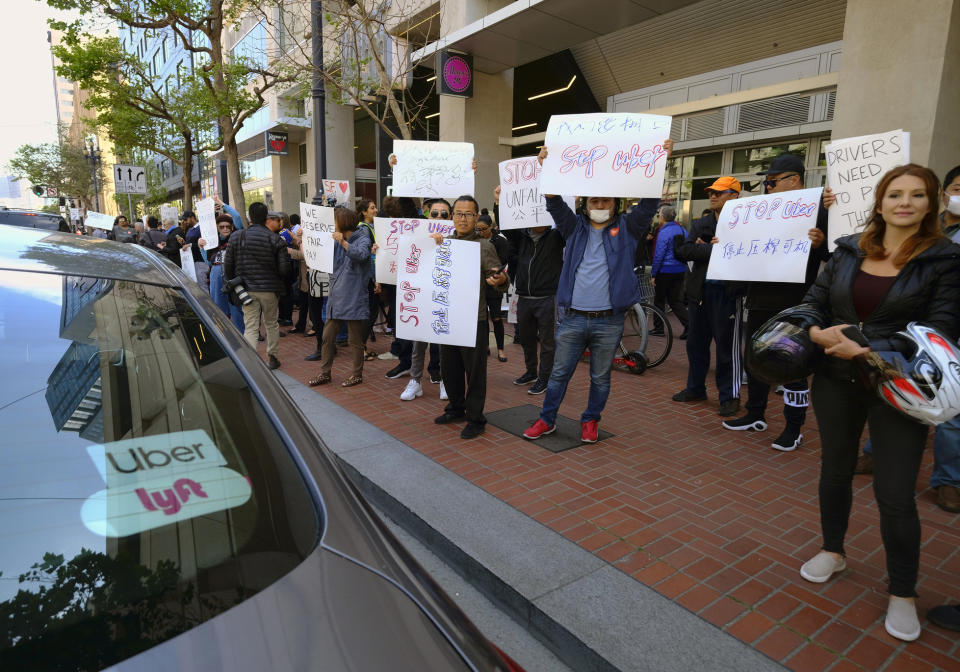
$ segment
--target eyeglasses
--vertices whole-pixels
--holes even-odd
[[[777,183],[783,180],[799,176],[795,173],[790,174],[782,176],[778,178],[768,178],[763,181],[763,185],[770,188],[775,187]]]
[[[472,219],[477,217],[477,213],[469,212],[453,212],[453,218],[459,220]]]
[[[449,219],[449,214],[447,211],[431,210],[430,213],[431,218],[438,219]]]
[[[725,194],[737,194],[738,192],[734,190],[721,190],[723,191],[715,190],[708,190],[707,193],[708,196],[715,195],[719,196]]]

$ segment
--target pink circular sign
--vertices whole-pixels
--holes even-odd
[[[469,65],[466,60],[458,56],[450,56],[444,66],[443,76],[446,86],[454,92],[461,93],[467,90],[470,86],[472,78],[472,74]]]

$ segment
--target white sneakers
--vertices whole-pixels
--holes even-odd
[[[441,381],[440,386],[440,397],[439,395],[440,400],[447,400],[449,399],[445,389],[444,385]]]
[[[836,559],[832,553],[822,551],[810,560],[803,564],[800,570],[801,576],[808,581],[816,583],[823,583],[830,579],[834,573],[840,572],[846,569],[846,564],[843,557]]]
[[[918,639],[921,633],[921,626],[917,615],[915,601],[910,599],[890,596],[885,622],[885,629],[891,636],[908,642]]]
[[[411,379],[400,396],[401,400],[408,401],[414,400],[414,399],[423,395],[422,387],[419,381],[415,379]]]

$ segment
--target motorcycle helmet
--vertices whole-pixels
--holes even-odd
[[[960,414],[960,347],[934,328],[911,321],[907,327],[890,338],[891,349],[887,351],[871,351],[866,357],[866,362],[876,373],[877,390],[882,399],[896,410],[924,424],[933,425],[940,424]]]
[[[803,379],[810,375],[819,349],[810,341],[809,328],[817,324],[820,318],[820,312],[811,304],[801,304],[782,311],[763,324],[751,337],[746,366],[751,375],[770,385],[782,384]]]

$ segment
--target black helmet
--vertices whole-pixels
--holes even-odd
[[[809,327],[819,324],[820,314],[812,304],[802,304],[782,311],[763,324],[751,337],[746,366],[751,375],[768,384],[781,384],[803,379],[810,375],[818,350],[811,340],[809,334]]]

